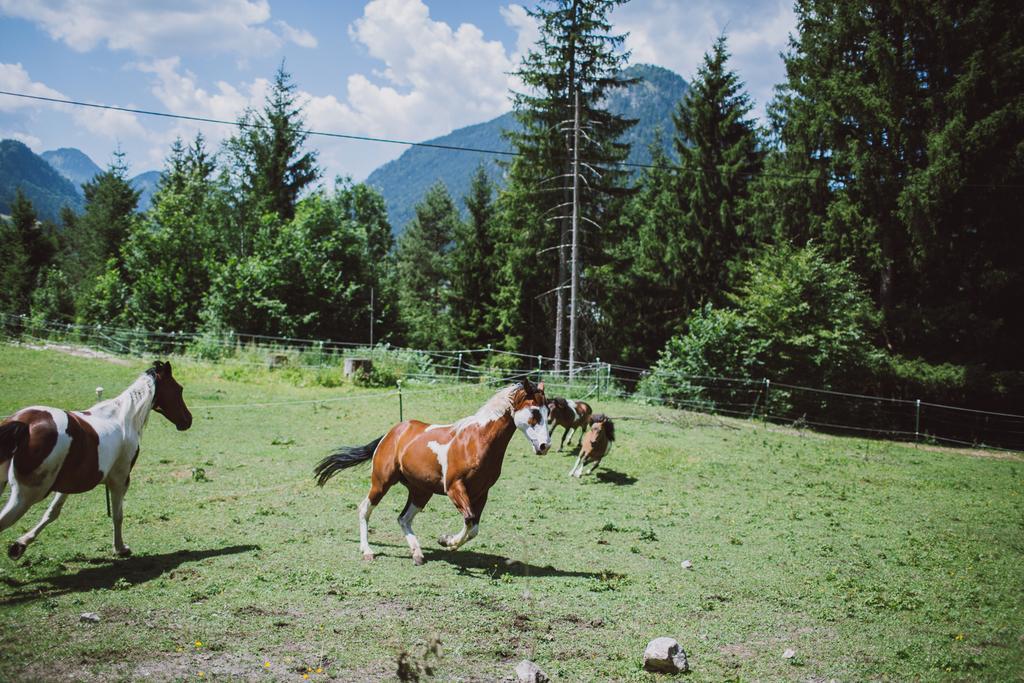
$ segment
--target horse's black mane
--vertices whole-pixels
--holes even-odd
[[[591,418],[591,424],[598,423],[604,423],[604,428],[609,442],[615,442],[614,427],[614,423],[608,416],[599,413],[593,415]]]
[[[560,409],[565,410],[569,410],[569,407],[567,401],[564,397],[553,397],[547,400],[549,403],[553,403]]]

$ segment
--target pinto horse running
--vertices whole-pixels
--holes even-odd
[[[571,439],[576,430],[580,429],[580,440],[577,445],[578,448],[582,443],[583,431],[589,423],[589,419],[592,413],[592,409],[590,405],[581,401],[574,400],[559,397],[549,399],[547,403],[550,419],[553,425],[551,429],[552,433],[557,426],[563,427],[563,436],[558,450],[562,451],[568,439],[571,448]]]
[[[374,554],[368,543],[368,520],[374,508],[393,485],[400,481],[408,490],[408,500],[398,520],[410,548],[414,563],[420,566],[424,561],[422,550],[412,528],[412,520],[434,495],[446,494],[463,516],[464,525],[460,533],[439,537],[440,545],[455,550],[476,536],[479,523],[490,489],[498,479],[508,444],[517,429],[528,439],[537,454],[546,454],[550,446],[543,382],[535,385],[525,380],[500,390],[473,415],[449,425],[430,425],[416,420],[404,421],[394,426],[383,436],[361,447],[345,447],[323,459],[315,469],[318,485],[322,486],[337,472],[367,460],[372,460],[371,486],[367,496],[358,507],[360,547],[364,560],[373,560]]]
[[[588,473],[594,473],[603,458],[611,450],[611,444],[615,441],[614,424],[610,418],[603,414],[595,414],[590,418],[591,426],[586,432],[583,438],[579,455],[569,475],[579,478],[584,474],[584,467],[588,464],[593,464]]]
[[[13,559],[19,558],[44,527],[57,519],[68,494],[85,492],[105,482],[111,497],[114,552],[121,557],[132,554],[122,537],[123,497],[129,485],[130,475],[139,453],[139,441],[151,410],[161,413],[181,431],[190,429],[192,417],[182,398],[182,388],[173,378],[171,364],[157,361],[119,396],[99,403],[84,411],[71,411],[39,406],[24,408],[0,423],[0,493],[9,480],[12,494],[0,514],[0,532],[19,520],[30,507],[55,491],[56,495],[39,523],[10,546],[7,554]]]

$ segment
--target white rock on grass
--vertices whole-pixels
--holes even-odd
[[[546,683],[550,680],[545,672],[537,665],[531,661],[527,660],[522,660],[516,667],[515,671],[517,676],[517,680],[521,683]]]
[[[795,650],[791,649],[786,649],[782,656],[785,659],[793,659],[796,655]]]
[[[681,562],[681,567],[685,569],[692,569],[692,562],[689,560],[685,560]]]
[[[686,654],[683,649],[675,639],[668,637],[659,637],[649,642],[644,653],[643,668],[648,671],[654,672],[671,673],[684,672],[688,670],[688,663]]]
[[[90,612],[80,614],[80,621],[88,623],[96,623],[100,621],[100,618],[98,614]]]

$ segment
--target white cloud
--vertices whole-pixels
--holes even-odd
[[[760,113],[771,98],[773,87],[784,78],[784,66],[778,54],[786,49],[789,34],[796,31],[796,21],[790,0],[771,0],[755,3],[738,0],[692,0],[682,3],[671,0],[635,0],[615,11],[613,18],[615,31],[629,32],[625,45],[632,52],[631,61],[635,63],[651,63],[674,70],[688,80],[694,76],[705,54],[719,35],[725,33],[731,54],[730,65],[744,82]]]
[[[479,27],[466,23],[456,27],[431,19],[428,7],[420,0],[372,0],[366,4],[362,16],[349,27],[350,38],[364,45],[370,55],[382,61],[386,67],[380,75],[385,82],[379,86],[364,75],[350,76],[347,82],[348,105],[367,130],[380,134],[402,134],[419,139],[426,139],[458,127],[492,118],[508,110],[508,90],[514,84],[508,73],[516,64],[499,40],[486,40]]]
[[[56,110],[69,113],[76,124],[93,134],[115,140],[127,137],[145,137],[147,134],[135,115],[127,112],[82,107],[0,95],[0,111],[11,112],[22,110],[30,112],[42,110]],[[10,64],[0,63],[0,89],[32,95],[60,99],[68,99],[62,93],[39,82],[34,81],[20,63]]]
[[[21,142],[37,153],[41,152],[43,149],[42,141],[38,137],[21,131],[16,130],[0,129],[0,139],[14,139]]]
[[[298,29],[291,26],[283,21],[276,21],[275,23],[278,27],[283,37],[287,40],[301,47],[312,49],[318,47],[318,41],[311,33],[303,29]]]
[[[60,92],[48,87],[41,83],[33,82],[28,73],[20,63],[8,64],[0,63],[0,89],[12,92],[17,92],[35,96],[65,99]],[[43,105],[41,101],[4,95],[0,95],[0,111],[11,112],[21,109],[36,109]]]
[[[279,49],[287,40],[303,47],[316,47],[316,40],[309,32],[294,28],[283,22],[275,22],[276,32],[270,28],[271,11],[267,0],[219,0],[213,3],[202,0],[164,0],[160,2],[140,2],[132,0],[0,0],[0,13],[30,21],[40,26],[55,40],[63,42],[76,51],[87,52],[102,44],[113,50],[125,50],[147,56],[163,56],[193,52],[224,52],[245,55],[261,55]]]

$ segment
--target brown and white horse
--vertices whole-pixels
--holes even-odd
[[[615,439],[613,420],[602,414],[595,414],[591,419],[591,426],[582,439],[580,452],[576,462],[570,471],[569,476],[581,477],[584,473],[584,467],[588,464],[593,464],[588,473],[593,473],[599,465],[602,459],[610,450],[611,444]]]
[[[587,403],[559,397],[548,400],[549,418],[552,423],[551,431],[560,426],[564,429],[563,436],[558,450],[562,451],[565,443],[568,439],[571,448],[571,439],[576,429],[580,429],[580,440],[577,444],[578,448],[582,444],[583,430],[589,423],[589,419],[592,413],[592,408]]]
[[[430,425],[416,420],[404,421],[394,426],[383,436],[364,446],[343,448],[322,460],[314,470],[320,487],[339,471],[372,458],[371,488],[358,508],[361,551],[365,560],[373,560],[373,552],[368,543],[368,520],[374,508],[393,485],[400,482],[408,488],[408,500],[398,520],[411,550],[414,563],[420,566],[424,561],[422,550],[412,528],[412,520],[434,495],[446,494],[463,516],[464,526],[459,534],[445,535],[439,539],[440,545],[455,550],[476,536],[479,523],[490,489],[498,479],[508,444],[517,429],[528,439],[537,454],[545,454],[550,448],[547,410],[542,383],[535,385],[526,380],[500,390],[473,415],[449,425]]]
[[[9,481],[12,493],[0,514],[0,532],[11,526],[32,506],[52,492],[57,492],[40,522],[9,547],[8,554],[13,559],[20,557],[43,528],[57,519],[68,494],[85,492],[104,482],[110,493],[113,527],[113,544],[116,555],[127,556],[131,551],[122,540],[123,498],[129,485],[130,473],[139,454],[139,440],[152,409],[161,414],[182,431],[191,427],[192,417],[182,398],[182,388],[173,378],[171,364],[157,361],[119,396],[99,403],[84,411],[72,411],[40,406],[24,408],[0,423],[0,493]]]

